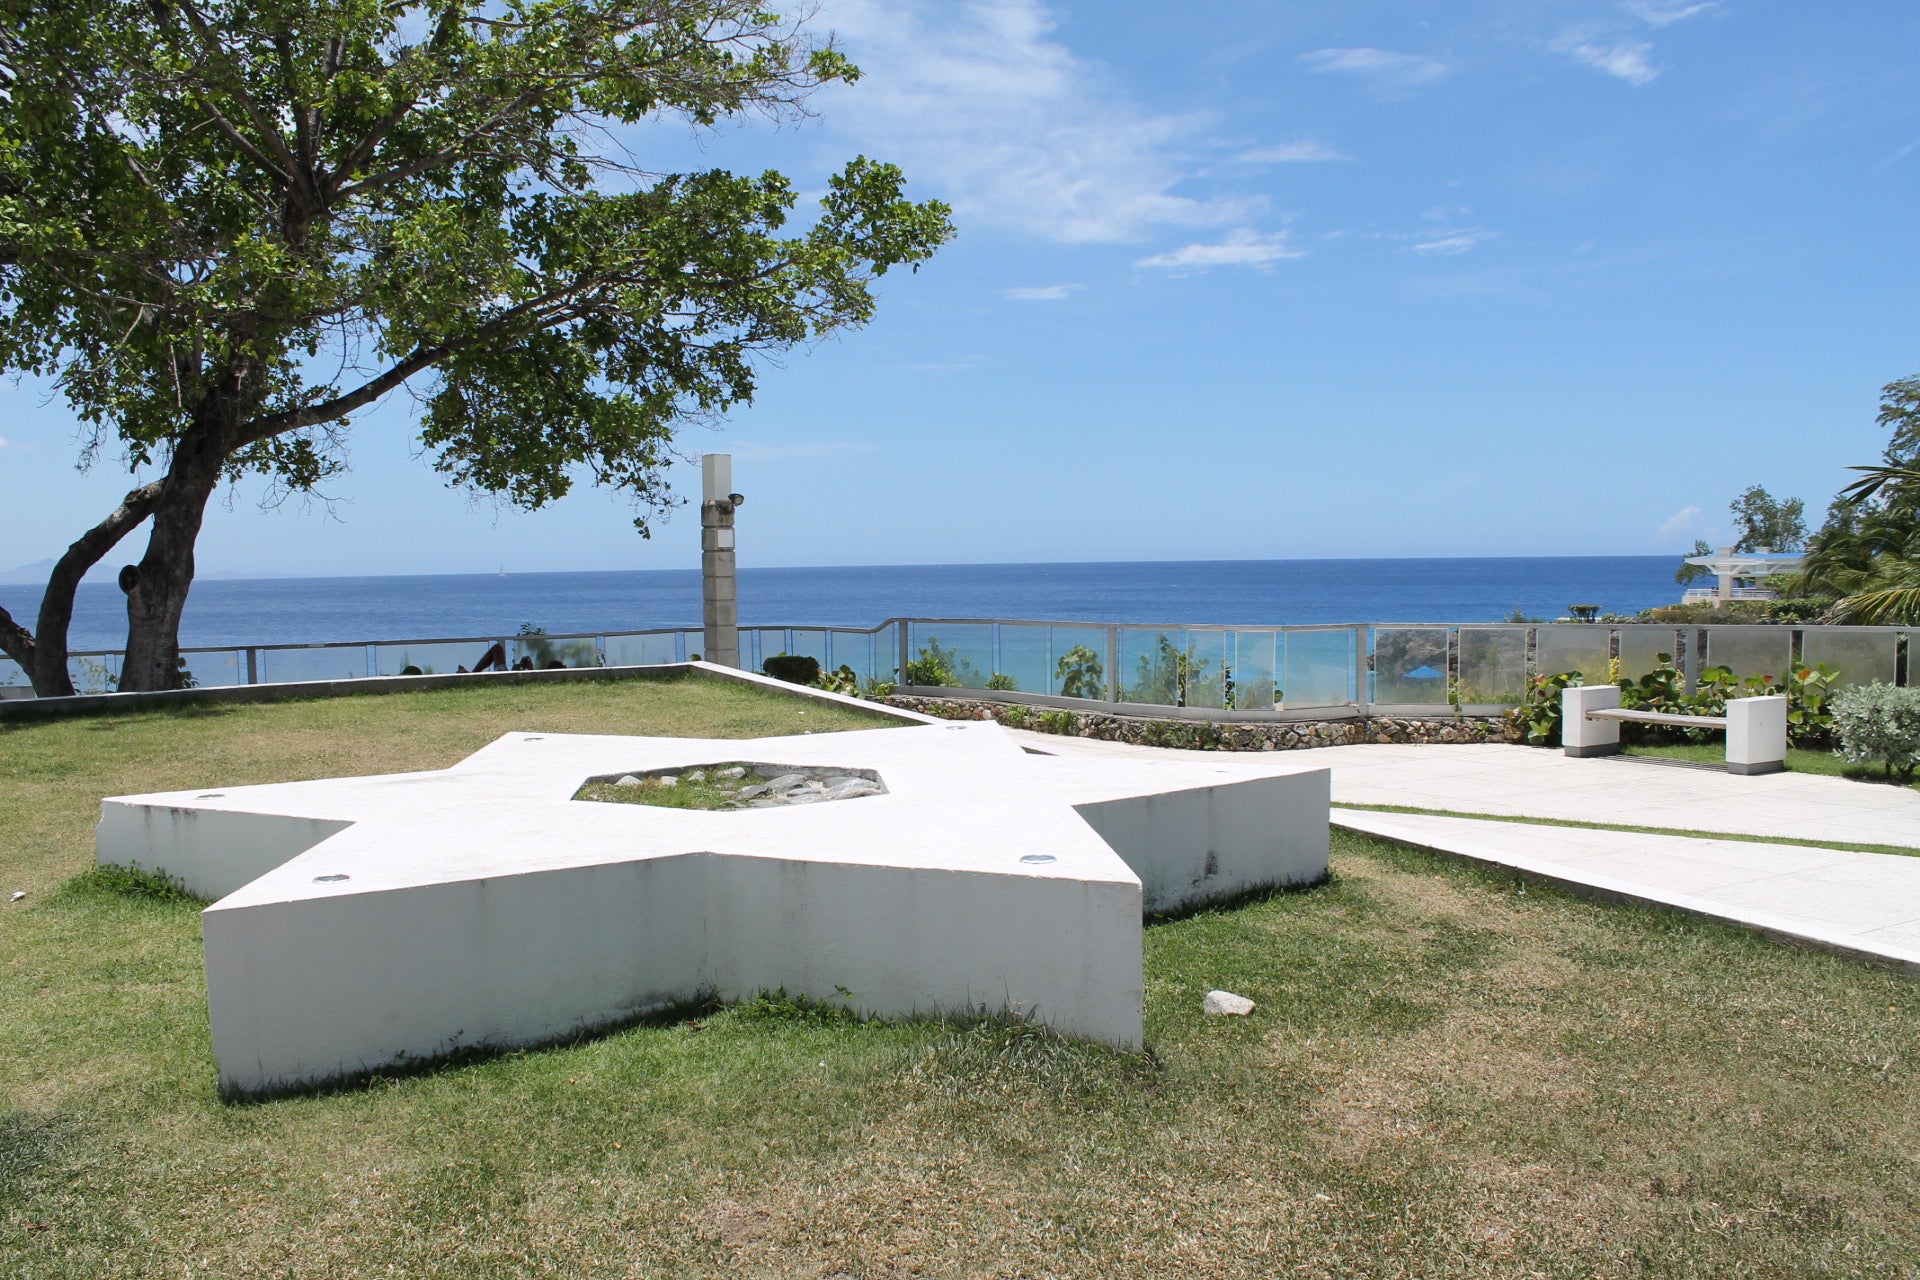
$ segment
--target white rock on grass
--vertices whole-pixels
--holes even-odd
[[[1221,990],[1214,990],[1207,993],[1202,1004],[1204,1012],[1209,1015],[1234,1016],[1244,1016],[1250,1014],[1257,1006],[1253,1001],[1237,994]]]
[[[28,896],[25,891],[14,891],[11,895],[10,901],[17,902]]]
[[[620,787],[629,787],[641,785],[641,780],[635,775],[628,774],[622,776],[615,781],[614,785]]]
[[[748,771],[742,766],[733,766],[717,772],[716,777],[726,780],[737,780],[745,777]]]
[[[661,787],[674,787],[678,785],[680,781],[680,776],[669,774],[659,776],[658,781]]]

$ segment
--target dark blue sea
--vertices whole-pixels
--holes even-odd
[[[1674,556],[1640,556],[1018,564],[741,569],[739,576],[740,616],[744,626],[873,626],[890,617],[999,618],[1092,622],[1274,624],[1498,621],[1514,613],[1553,619],[1578,602],[1622,614],[1677,600]],[[508,635],[527,623],[558,635],[700,625],[698,570],[665,571],[215,580],[195,584],[183,619],[182,644],[193,647]],[[74,650],[119,649],[125,638],[124,601],[112,583],[81,587],[69,642]],[[41,592],[35,586],[0,586],[0,604],[30,628]]]

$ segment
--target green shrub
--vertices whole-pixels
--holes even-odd
[[[919,650],[916,658],[908,662],[903,674],[904,684],[932,687],[982,687],[987,683],[967,658],[952,648],[943,646],[936,636],[929,636],[926,645]]]
[[[822,671],[812,682],[813,686],[824,690],[850,696],[858,696],[860,692],[860,682],[858,674],[848,665],[843,664],[834,671]]]
[[[1085,645],[1075,645],[1061,657],[1056,666],[1056,677],[1060,682],[1059,696],[1097,700],[1105,697],[1103,664],[1093,649]]]
[[[813,685],[821,679],[821,669],[818,660],[808,655],[789,655],[784,652],[764,660],[763,671],[769,676],[792,684]]]
[[[1841,744],[1839,754],[1853,764],[1881,763],[1888,776],[1910,781],[1920,763],[1920,688],[1902,688],[1877,682],[1843,690],[1831,699],[1833,732]]]
[[[1017,690],[1017,682],[1014,676],[1001,672],[994,672],[986,682],[985,689],[999,691],[1012,691]]]
[[[1583,685],[1584,679],[1579,672],[1533,676],[1529,681],[1525,699],[1508,712],[1509,719],[1523,730],[1527,743],[1551,747],[1561,745],[1562,695],[1565,687]]]

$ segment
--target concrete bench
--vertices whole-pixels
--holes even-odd
[[[1728,700],[1725,716],[1716,717],[1627,710],[1620,708],[1620,689],[1612,684],[1589,686],[1570,686],[1563,691],[1562,742],[1567,756],[1585,757],[1620,753],[1620,724],[1624,722],[1670,725],[1679,727],[1724,729],[1726,736],[1727,771],[1744,776],[1783,771],[1787,739],[1787,698],[1779,695]]]

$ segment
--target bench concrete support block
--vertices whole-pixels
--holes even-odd
[[[1787,698],[1779,695],[1728,700],[1726,705],[1727,717],[1726,757],[1729,772],[1741,775],[1765,774],[1783,770],[1787,743]]]
[[[1621,751],[1620,722],[1609,720],[1588,720],[1588,714],[1595,711],[1617,709],[1620,705],[1621,690],[1615,684],[1590,686],[1570,686],[1563,690],[1562,738],[1565,754],[1573,758],[1616,754]]]

